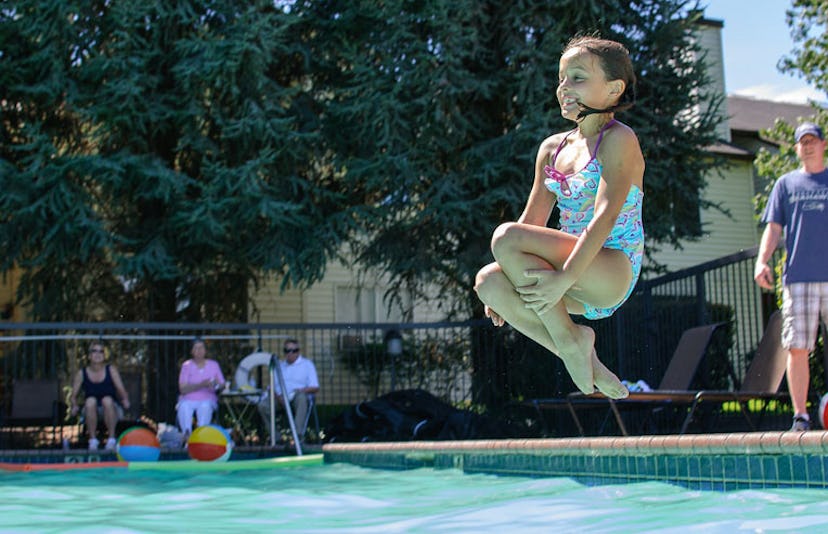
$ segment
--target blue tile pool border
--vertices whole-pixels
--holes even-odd
[[[322,449],[326,463],[344,462],[365,467],[388,469],[409,469],[422,467],[459,468],[465,472],[536,477],[568,477],[588,485],[596,485],[659,481],[695,489],[724,490],[795,487],[828,489],[828,431],[776,432],[618,437],[431,442],[355,443],[326,444]]]
[[[76,449],[65,451],[45,449],[43,450],[0,450],[0,463],[21,464],[59,464],[70,463],[91,464],[118,461],[116,452],[103,450],[91,451]],[[293,456],[292,450],[288,451],[282,448],[260,447],[238,447],[232,452],[231,460],[247,460],[264,459],[285,456]],[[188,453],[181,449],[161,449],[160,461],[173,461],[189,459]],[[305,447],[308,454],[322,452],[319,446]]]

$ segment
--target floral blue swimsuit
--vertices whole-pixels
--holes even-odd
[[[614,118],[600,130],[592,158],[583,169],[571,175],[565,175],[554,168],[556,159],[567,139],[575,130],[569,133],[559,145],[550,164],[543,169],[547,176],[544,183],[548,190],[555,194],[560,211],[560,227],[563,232],[579,237],[594,217],[594,208],[599,183],[601,179],[602,167],[597,158],[598,149],[605,131],[615,122]],[[603,246],[607,248],[619,250],[626,254],[631,263],[632,279],[629,289],[623,299],[611,308],[596,308],[584,304],[585,311],[584,316],[589,319],[598,319],[608,317],[629,298],[640,275],[644,248],[644,233],[642,219],[643,192],[636,185],[632,185],[616,222]]]

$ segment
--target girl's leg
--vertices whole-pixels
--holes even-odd
[[[536,313],[532,310],[525,307],[524,303],[515,291],[514,287],[502,271],[498,264],[494,263],[483,268],[477,275],[475,288],[482,302],[489,306],[502,316],[507,323],[554,354],[558,354],[558,350],[547,330]],[[598,359],[597,355],[593,349],[591,356],[594,384],[602,393],[611,398],[625,398],[629,392],[616,376]],[[579,326],[587,337],[591,337],[594,344],[594,333],[589,327]],[[574,303],[576,308],[581,305]]]
[[[535,284],[538,280],[525,277],[524,272],[531,269],[559,270],[568,258],[577,242],[577,238],[562,232],[541,227],[516,223],[508,223],[498,227],[493,236],[492,250],[499,266],[514,288]],[[594,345],[594,333],[591,329],[577,326],[571,319],[565,301],[553,303],[542,313],[536,315],[547,331],[576,386],[584,393],[594,392],[594,382],[592,356]],[[578,281],[567,293],[573,307],[579,302],[587,302],[597,307],[612,306],[623,298],[632,275],[627,258],[621,252],[602,249]],[[504,315],[513,314],[516,306],[525,307],[525,303],[518,297],[517,301],[507,300],[491,307],[500,313],[499,307],[507,306],[513,309],[502,311]]]

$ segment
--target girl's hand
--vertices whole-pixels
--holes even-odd
[[[568,290],[572,287],[572,283],[567,276],[558,271],[537,269],[524,271],[524,275],[528,278],[533,278],[538,280],[533,284],[514,288],[526,304],[526,308],[534,310],[539,315],[547,312],[560,302]]]
[[[503,326],[505,324],[505,320],[498,314],[487,305],[483,307],[485,316],[490,318],[494,326],[499,327]]]

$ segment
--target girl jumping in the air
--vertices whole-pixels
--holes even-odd
[[[594,349],[595,334],[591,328],[573,323],[570,313],[592,319],[608,317],[631,295],[640,273],[644,244],[642,213],[644,161],[636,135],[631,128],[615,119],[615,113],[631,107],[635,99],[635,76],[627,48],[616,42],[588,36],[571,40],[560,57],[557,97],[563,117],[576,123],[576,129],[547,137],[541,144],[536,158],[534,183],[519,221],[501,224],[493,233],[492,246],[495,262],[482,268],[477,275],[475,288],[485,307],[485,312],[497,327],[508,323],[561,358],[578,389],[587,394],[597,389],[610,398],[626,398],[629,390],[599,360]],[[545,227],[556,201],[560,210],[560,230]]]

